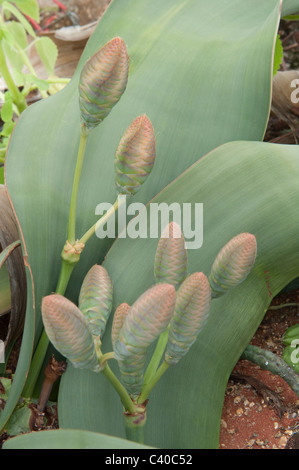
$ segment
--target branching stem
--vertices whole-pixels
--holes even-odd
[[[144,383],[144,387],[149,383],[155,374],[158,368],[168,340],[169,332],[169,326],[160,336],[157,343],[156,347],[150,362],[146,370],[143,383]]]
[[[158,369],[154,376],[151,379],[149,383],[144,386],[140,395],[138,399],[138,403],[140,404],[144,403],[147,399],[149,394],[158,381],[161,377],[166,371],[169,367],[169,364],[168,364],[164,361]]]

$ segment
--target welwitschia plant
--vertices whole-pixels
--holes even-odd
[[[188,273],[201,271],[208,276],[216,253],[234,235],[245,231],[254,234],[258,240],[259,254],[253,271],[241,285],[212,301],[207,323],[188,352],[176,366],[170,366],[150,397],[149,418],[145,430],[145,442],[156,447],[175,448],[217,448],[223,398],[229,374],[259,325],[271,300],[284,286],[298,275],[299,257],[297,212],[299,167],[297,147],[262,143],[270,111],[274,48],[280,16],[292,13],[298,0],[244,1],[201,0],[114,0],[88,44],[71,82],[61,93],[30,108],[22,114],[11,140],[6,161],[6,174],[8,190],[21,227],[24,253],[28,264],[28,305],[21,354],[9,402],[1,414],[0,421],[3,427],[21,391],[30,366],[31,354],[35,347],[42,329],[40,314],[41,299],[54,290],[59,270],[57,249],[65,244],[69,205],[73,182],[74,162],[79,142],[80,116],[78,110],[78,84],[83,64],[108,39],[118,34],[126,42],[130,56],[130,82],[116,109],[90,133],[78,196],[76,236],[80,242],[81,234],[96,221],[94,207],[101,201],[114,201],[116,195],[113,159],[118,140],[133,119],[146,112],[155,128],[158,154],[149,184],[143,185],[137,197],[141,203],[178,204],[182,210],[185,203],[191,203],[194,210],[200,201],[204,208],[204,243],[202,249],[189,252]],[[67,295],[76,304],[84,276],[95,262],[103,263],[113,281],[115,306],[126,303],[132,306],[140,294],[154,284],[153,262],[157,239],[132,239],[119,237],[113,245],[111,240],[93,239],[80,258],[80,264],[73,272]],[[124,433],[119,423],[121,407],[118,399],[100,373],[74,368],[70,365],[61,380],[59,391],[59,424],[64,428],[87,429],[122,437]],[[157,341],[158,354],[145,370],[142,389],[151,382],[163,361],[169,333],[168,327]],[[113,334],[114,342],[129,310],[128,305],[120,308]],[[109,320],[101,347],[104,353],[111,351]],[[117,364],[114,360],[110,365],[119,379]],[[105,406],[98,404],[98,396],[105,396]],[[45,250],[39,250],[41,240],[47,241]],[[185,236],[191,227],[184,227]]]
[[[117,307],[114,316],[111,335],[113,351],[105,353],[101,352],[101,342],[111,310],[113,286],[107,271],[103,266],[94,265],[85,276],[81,288],[79,298],[79,307],[59,294],[53,294],[43,298],[42,313],[46,331],[54,346],[77,368],[88,369],[94,372],[103,372],[118,393],[124,407],[124,415],[128,439],[143,441],[142,429],[146,421],[146,406],[150,392],[169,367],[177,364],[188,352],[207,322],[212,298],[212,291],[209,280],[202,272],[196,272],[186,277],[187,257],[183,235],[178,225],[172,222],[164,230],[158,244],[154,262],[155,275],[158,282],[147,290],[130,306],[124,302]],[[226,283],[222,295],[243,281],[252,269],[256,255],[256,240],[253,235],[244,233],[230,240],[217,255],[211,271],[212,285],[224,285],[224,279],[235,281]],[[117,378],[107,364],[108,359],[116,359],[120,369],[121,383]],[[157,345],[146,371],[145,369],[148,347],[157,340]]]

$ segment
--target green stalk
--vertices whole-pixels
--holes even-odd
[[[123,405],[125,410],[126,411],[130,413],[135,413],[136,409],[135,405],[131,399],[123,385],[121,384],[117,378],[108,365],[106,365],[102,372],[112,385],[118,394]]]
[[[144,442],[144,426],[132,426],[129,424],[128,423],[126,419],[125,420],[125,426],[126,438],[127,440],[143,444]]]
[[[64,295],[65,292],[69,282],[71,275],[76,264],[76,263],[71,264],[64,260],[62,260],[61,268],[59,277],[55,293],[58,294]]]
[[[125,201],[127,199],[118,197],[111,208],[86,232],[81,238],[79,241],[81,243],[86,244],[86,243],[89,239],[96,231],[99,227],[103,226],[106,221],[112,216]]]
[[[287,307],[296,307],[294,306],[298,307],[299,305],[299,303],[287,303],[278,305],[272,306],[270,306],[268,310],[277,310]]]
[[[241,359],[248,360],[258,365],[263,369],[267,370],[283,378],[297,395],[299,398],[299,385],[298,374],[280,357],[270,351],[264,350],[256,346],[252,345],[248,345],[242,354]]]
[[[70,244],[75,243],[76,239],[75,231],[76,227],[76,214],[79,184],[81,176],[84,158],[86,146],[88,135],[85,135],[81,132],[80,140],[74,177],[70,208],[69,216],[68,235],[68,240]]]
[[[16,85],[7,65],[5,54],[0,40],[0,74],[2,75],[11,94],[13,101],[17,107],[20,113],[26,109],[27,105],[25,97],[21,93]]]
[[[69,83],[71,79],[69,78],[57,77],[53,77],[55,78],[48,78],[43,81],[45,81],[49,84],[65,84],[65,85]]]
[[[157,343],[156,347],[150,362],[147,368],[144,376],[143,387],[145,387],[151,380],[155,374],[158,368],[168,340],[169,332],[169,326],[160,336]]]
[[[161,377],[166,371],[168,369],[169,365],[164,361],[159,368],[156,373],[151,379],[149,383],[144,386],[139,397],[137,402],[140,404],[144,403],[148,397],[149,394],[158,381]]]

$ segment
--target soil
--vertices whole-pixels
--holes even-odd
[[[257,365],[245,360],[240,359],[233,370],[227,386],[224,402],[221,424],[220,439],[220,449],[282,449],[291,445],[299,449],[299,398],[282,378],[262,369]],[[288,293],[282,293],[274,299],[263,320],[251,341],[251,344],[272,352],[281,356],[283,351],[282,337],[287,328],[299,322],[299,290]],[[252,387],[248,382],[240,383],[240,376],[246,376],[259,380],[258,389]],[[265,387],[269,388],[274,393],[275,401],[272,396]],[[290,307],[286,304],[296,304]],[[276,310],[271,308],[281,306]]]
[[[299,398],[282,378],[269,372],[246,360],[240,359],[233,370],[226,389],[221,424],[219,449],[299,449]],[[274,298],[262,322],[251,341],[252,344],[281,355],[283,350],[282,337],[287,328],[299,322],[299,290],[294,290],[290,292],[283,292]],[[95,1],[91,0],[61,0],[75,16],[70,16],[60,11],[58,21],[54,21],[49,27],[53,29],[74,24],[74,17],[80,25],[94,21],[102,15],[110,0]],[[280,70],[298,69],[299,35],[299,22],[287,22],[281,21],[280,35],[284,50],[284,59]],[[296,140],[287,120],[281,120],[271,112],[267,129],[264,140],[270,142],[295,144]],[[21,340],[20,338],[15,344],[7,369],[7,374],[13,374],[16,367]],[[46,7],[53,6],[52,0],[39,0],[40,4],[44,9],[41,18],[41,23],[50,17]],[[56,415],[49,414],[46,429],[59,427]],[[2,442],[9,437],[4,432],[0,437],[0,448]],[[250,378],[257,380],[252,386]],[[0,338],[2,324],[0,321]]]

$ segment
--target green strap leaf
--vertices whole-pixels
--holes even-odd
[[[7,246],[6,247],[0,254],[0,270],[1,268],[7,259],[16,247],[20,246],[20,240],[18,240],[14,242]]]
[[[63,429],[54,430],[24,434],[10,439],[4,442],[3,449],[88,449],[109,449],[113,450],[118,449],[150,449],[151,447],[133,442],[98,433],[81,430]]]

